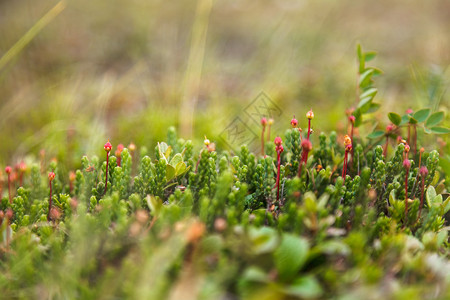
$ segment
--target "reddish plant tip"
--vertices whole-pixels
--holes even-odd
[[[301,146],[304,151],[308,152],[312,149],[312,145],[310,141],[307,139],[303,139],[301,143]]]
[[[355,124],[355,120],[356,120],[355,116],[351,115],[348,117],[348,118],[350,122],[350,123],[354,125]]]
[[[410,108],[406,110],[406,114],[412,114],[413,112],[414,111]]]
[[[344,138],[344,144],[347,148],[347,146],[352,144],[352,141],[349,135],[345,135]]]
[[[312,109],[306,113],[306,117],[310,120],[314,118],[314,114],[312,110]]]
[[[104,146],[104,150],[109,153],[111,151],[112,147],[112,145],[109,140],[108,141]]]
[[[56,175],[55,174],[54,172],[49,172],[48,174],[48,178],[50,182],[54,180]]]
[[[5,171],[8,175],[11,174],[12,170],[12,167],[11,166],[7,166],[6,168],[5,166]]]
[[[278,147],[280,147],[282,143],[282,139],[278,136],[277,136],[274,141],[275,145]]]
[[[420,175],[423,177],[427,176],[428,174],[428,170],[426,166],[422,166],[419,171]]]
[[[411,166],[411,163],[409,159],[405,159],[403,162],[403,167],[407,170],[409,170]]]
[[[420,149],[420,153],[426,152],[425,151],[424,147],[421,147]]]
[[[11,220],[13,216],[13,210],[10,208],[9,207],[6,211],[6,215],[5,213],[7,219]]]
[[[394,128],[394,125],[392,124],[390,124],[386,126],[386,131],[387,133],[391,132]]]
[[[70,171],[69,176],[69,181],[71,182],[75,181],[76,177],[76,173],[74,171]]]
[[[264,116],[261,120],[261,124],[264,128],[267,124],[267,120]]]
[[[123,144],[119,144],[117,147],[117,148],[115,152],[115,156],[119,157],[120,155],[121,157],[121,154],[124,148]]]
[[[405,153],[409,153],[410,149],[410,146],[407,144],[406,143],[404,150]]]
[[[281,154],[284,150],[283,146],[281,145],[280,145],[276,147],[276,152],[279,154]]]
[[[295,119],[295,114],[294,116],[290,123],[291,123],[292,128],[296,128],[298,125],[298,121],[299,120]]]

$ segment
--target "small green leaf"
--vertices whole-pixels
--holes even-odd
[[[264,227],[258,228],[252,227],[249,231],[249,237],[253,245],[253,250],[255,254],[259,254],[266,253],[273,251],[276,247],[278,243],[279,239],[277,232],[272,228],[268,227]]]
[[[367,113],[372,113],[377,111],[381,106],[379,103],[373,103],[373,101],[370,105],[369,109],[368,109]]]
[[[384,73],[383,72],[381,69],[373,67],[369,68],[373,70],[373,74],[374,78],[376,76],[378,76]]]
[[[166,182],[168,182],[174,178],[176,173],[176,169],[172,165],[168,164],[166,166]]]
[[[389,112],[391,113],[388,113],[388,117],[391,122],[397,126],[399,126],[402,120],[401,116],[393,112]]]
[[[419,123],[423,122],[427,119],[431,112],[431,109],[427,108],[419,110],[413,114],[413,118],[417,120]]]
[[[371,133],[367,136],[367,138],[372,139],[376,139],[383,136],[385,133],[384,131],[378,130],[379,131],[375,131]]]
[[[372,98],[377,94],[378,90],[375,88],[369,88],[360,95],[360,99],[362,99],[366,97],[372,96]]]
[[[369,97],[371,96],[363,98],[362,98],[358,105],[359,110],[360,108],[361,113],[364,113],[368,111],[370,107],[373,97]]]
[[[297,297],[302,299],[307,298],[317,298],[322,295],[323,291],[318,281],[313,276],[309,275],[309,276],[302,277],[297,279],[289,286],[285,289],[285,293],[289,295]]]
[[[427,120],[425,124],[427,128],[433,127],[439,124],[444,118],[444,112],[440,111],[441,112],[436,112],[432,114],[431,115]]]
[[[290,234],[286,233],[282,235],[282,240],[280,245],[274,253],[274,261],[278,271],[281,279],[289,279],[296,275],[299,270],[306,260],[308,253],[309,245],[306,239]]]
[[[357,44],[357,53],[359,64],[359,73],[362,73],[364,70],[365,66],[365,62],[364,55],[362,51],[361,46],[360,44]]]
[[[172,159],[171,159],[169,164],[173,166],[174,168],[178,163],[183,162],[183,159],[181,154],[180,153],[176,153],[178,154],[174,155]]]
[[[412,124],[417,124],[418,122],[414,117],[410,116],[408,116],[409,120],[409,123]]]
[[[374,69],[366,69],[361,75],[359,79],[359,85],[362,89],[363,88],[369,85],[374,71],[372,70]]]
[[[427,204],[430,208],[432,205],[433,201],[436,196],[436,192],[433,186],[430,185],[427,189],[426,194],[426,198]]]
[[[377,53],[376,51],[367,51],[369,52],[365,52],[364,57],[365,55],[365,62],[368,62],[372,60],[376,57]]]
[[[355,117],[355,122],[354,126],[357,127],[359,127],[361,125],[362,121],[362,115],[360,109],[357,109],[353,112],[353,116]]]
[[[437,126],[429,128],[431,132],[431,133],[440,134],[446,134],[450,133],[450,128],[442,127],[438,127]]]

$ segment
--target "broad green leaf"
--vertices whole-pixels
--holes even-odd
[[[361,113],[364,113],[368,111],[370,107],[371,103],[371,102],[373,98],[369,96],[362,99],[361,100],[358,105],[359,110],[360,108]]]
[[[409,122],[410,118],[411,117],[407,114],[406,114],[402,116],[401,119],[400,125],[403,125]]]
[[[378,90],[375,88],[369,88],[360,95],[360,99],[362,99],[366,97],[372,96],[372,98],[377,94]]]
[[[166,166],[166,181],[168,182],[174,178],[176,173],[176,169],[172,165],[168,164]]]
[[[302,299],[307,298],[317,298],[322,295],[323,291],[318,281],[311,275],[303,277],[297,279],[289,286],[285,289],[285,293],[292,296],[298,297]]]
[[[445,127],[438,127],[437,126],[429,128],[432,133],[439,134],[446,134],[450,133],[450,129]]]
[[[353,115],[355,118],[355,125],[353,126],[358,127],[361,125],[362,121],[362,115],[360,109],[356,109],[353,113]]]
[[[373,67],[371,67],[369,68],[373,70],[373,76],[378,76],[384,73],[383,72],[381,69]]]
[[[427,204],[430,208],[431,207],[435,197],[436,197],[436,192],[434,187],[430,185],[427,189],[426,194],[426,198]]]
[[[369,85],[370,83],[373,72],[374,72],[373,69],[366,69],[361,75],[359,79],[359,85],[362,89],[363,88]]]
[[[417,124],[418,122],[414,117],[409,115],[408,117],[409,119],[409,123],[412,124]]]
[[[166,155],[168,150],[170,155],[170,149],[169,151],[170,146],[169,146],[164,142],[160,142],[159,144],[158,142],[158,147],[159,155],[160,157],[165,159],[167,164],[168,155],[167,157]]]
[[[365,60],[365,62],[368,62],[372,60],[376,57],[377,53],[376,51],[367,51],[369,52],[365,52],[364,56]]]
[[[279,239],[278,234],[273,228],[268,227],[264,227],[258,228],[252,227],[249,231],[249,237],[253,245],[253,250],[255,254],[259,254],[266,253],[273,251],[276,247],[278,243]]]
[[[391,113],[388,113],[388,117],[391,122],[397,126],[399,126],[402,120],[401,116],[393,112],[389,112]]]
[[[440,111],[441,112],[436,112],[432,114],[431,115],[427,120],[425,124],[427,128],[433,127],[439,124],[444,118],[444,112]]]
[[[427,119],[431,112],[431,109],[427,108],[419,110],[413,114],[413,118],[417,120],[419,123],[423,122]]]
[[[376,139],[382,137],[385,133],[384,131],[378,130],[379,131],[375,131],[371,133],[367,136],[367,138],[372,139]]]
[[[274,253],[274,261],[279,275],[282,280],[286,280],[291,278],[296,275],[306,260],[308,255],[309,245],[306,239],[290,234],[286,233],[282,235],[282,240],[280,245]]]
[[[178,163],[183,162],[183,160],[181,153],[177,153],[177,154],[173,156],[173,157],[170,161],[170,166],[171,164],[174,168]]]
[[[176,176],[177,176],[181,175],[187,171],[187,168],[185,163],[184,162],[180,162],[176,165],[175,170],[176,168]]]
[[[267,282],[270,280],[268,274],[267,274],[261,269],[255,266],[251,266],[247,268],[242,275],[241,279],[248,281],[257,282]]]
[[[150,207],[151,214],[155,216],[158,215],[161,210],[162,206],[162,200],[157,197],[152,196],[148,195],[146,199],[149,209]]]
[[[379,109],[381,105],[378,103],[373,103],[373,101],[370,105],[369,109],[368,109],[367,113],[371,113],[375,112]]]

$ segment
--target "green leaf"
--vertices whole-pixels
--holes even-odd
[[[369,52],[365,52],[364,56],[365,60],[365,62],[368,62],[372,60],[376,57],[377,53],[376,51],[367,51]]]
[[[431,207],[435,197],[436,197],[436,192],[434,187],[430,185],[427,189],[426,194],[426,199],[428,207]]]
[[[374,71],[372,70],[374,69],[366,69],[361,75],[359,79],[359,85],[362,89],[363,88],[369,85]]]
[[[369,97],[362,98],[358,105],[359,110],[360,108],[361,113],[364,113],[368,111],[370,107],[373,97]]]
[[[411,117],[407,114],[406,114],[401,117],[401,121],[400,125],[403,125],[409,122],[409,117]]]
[[[379,103],[373,103],[373,101],[370,105],[369,109],[368,109],[367,113],[372,113],[377,111],[381,106]]]
[[[385,133],[384,131],[378,130],[379,131],[375,131],[371,133],[367,136],[367,138],[372,139],[376,139],[382,137]]]
[[[252,227],[249,231],[249,237],[253,245],[253,250],[255,254],[259,254],[266,253],[273,251],[276,247],[278,243],[279,239],[277,232],[273,228],[267,227],[256,228]]]
[[[440,134],[446,134],[450,133],[450,128],[442,127],[438,127],[437,126],[429,128],[431,132],[431,133]]]
[[[168,164],[166,166],[166,182],[168,182],[174,178],[176,173],[176,169],[172,165]]]
[[[280,245],[274,253],[274,259],[275,265],[278,271],[280,278],[285,280],[291,278],[296,275],[306,260],[308,253],[309,245],[306,239],[290,234],[286,233],[282,235],[282,240]]]
[[[242,275],[241,279],[243,280],[255,282],[267,282],[269,281],[269,277],[263,270],[259,268],[254,266],[250,266],[250,267],[246,269]]]
[[[432,114],[431,115],[427,120],[425,124],[427,128],[433,127],[439,124],[444,118],[444,112],[440,111],[441,112],[436,112]]]
[[[317,298],[322,295],[323,291],[320,285],[316,279],[312,276],[307,276],[296,279],[289,287],[285,288],[285,293],[289,295],[301,298]]]
[[[173,166],[174,168],[178,163],[183,162],[183,159],[181,154],[180,153],[176,153],[178,154],[174,155],[169,164]]]
[[[359,64],[359,73],[362,73],[364,70],[365,66],[365,62],[364,55],[362,51],[361,46],[360,44],[357,44],[357,53]]]
[[[412,116],[408,116],[409,120],[409,123],[412,124],[416,124],[419,122]]]
[[[373,70],[373,74],[374,78],[376,76],[378,76],[384,73],[383,72],[381,69],[373,67],[371,67],[369,68]]]
[[[388,113],[388,117],[391,122],[397,126],[399,126],[402,120],[401,116],[393,112],[389,112],[391,113]]]
[[[378,90],[375,88],[369,88],[360,95],[360,99],[367,97],[372,96],[372,98],[377,94]]]
[[[360,109],[356,109],[353,113],[353,115],[355,118],[355,125],[353,126],[358,127],[361,125],[362,121],[362,115]]]
[[[427,119],[431,112],[431,109],[427,108],[419,110],[413,114],[413,118],[417,120],[419,123],[423,122]]]

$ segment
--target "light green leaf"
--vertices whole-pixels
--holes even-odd
[[[430,185],[427,189],[426,194],[426,198],[427,204],[430,208],[432,205],[433,201],[436,196],[436,192],[434,187]]]
[[[427,120],[425,124],[427,128],[433,127],[439,124],[444,118],[444,112],[440,111],[441,112],[436,112],[432,114],[431,115]]]
[[[376,139],[382,137],[385,133],[384,131],[378,130],[379,131],[375,131],[371,133],[367,136],[367,138],[372,139]]]
[[[388,113],[388,117],[391,122],[397,126],[399,126],[402,120],[401,116],[393,112],[389,112],[391,113]]]
[[[446,134],[450,133],[450,129],[445,127],[438,127],[437,126],[429,128],[431,132],[431,133],[440,134]]]
[[[258,228],[252,227],[249,231],[249,237],[253,245],[253,250],[255,254],[259,254],[266,253],[273,251],[276,247],[278,243],[279,239],[278,234],[273,228],[268,227],[264,227]]]
[[[308,253],[309,245],[306,239],[290,234],[286,233],[282,235],[282,240],[280,245],[274,253],[274,261],[278,271],[279,275],[282,280],[286,280],[292,278],[300,269],[306,260]]]
[[[373,101],[370,105],[369,109],[368,109],[367,113],[372,113],[377,111],[381,106],[379,103],[373,103]]]
[[[359,85],[362,89],[363,88],[369,85],[374,71],[372,70],[374,69],[366,69],[361,75],[359,79]]]
[[[367,51],[369,52],[365,52],[364,57],[365,55],[365,62],[368,62],[372,60],[376,57],[377,53],[376,51]]]
[[[178,154],[174,155],[170,162],[170,166],[171,164],[174,168],[178,163],[183,162],[183,159],[181,154],[180,153],[176,153]]]
[[[296,279],[290,286],[285,289],[285,293],[297,297],[302,298],[317,298],[321,296],[323,292],[322,288],[318,282],[314,277],[310,275]]]
[[[360,99],[364,99],[363,98],[371,96],[372,98],[377,94],[378,90],[375,88],[369,88],[360,95]]]
[[[413,114],[413,118],[417,120],[419,123],[423,122],[427,119],[431,112],[431,109],[427,108],[419,110]]]
[[[166,166],[166,182],[168,182],[174,178],[176,173],[176,169],[172,165],[168,164]]]

